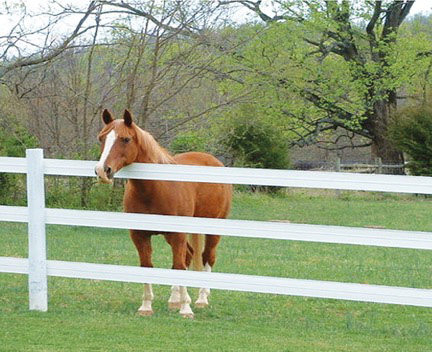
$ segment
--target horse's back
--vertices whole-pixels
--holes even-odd
[[[232,191],[232,185],[228,184],[219,184],[213,183],[195,182],[195,209],[194,216],[199,217],[224,218],[228,216],[231,205]],[[209,154],[200,152],[190,152],[186,153],[178,154],[173,157],[178,164],[186,165],[209,166],[224,167],[223,163],[213,156]]]
[[[210,166],[224,166],[222,162],[212,155],[207,153],[199,152],[189,152],[185,153],[178,154],[174,156],[174,160],[179,164],[187,165]]]

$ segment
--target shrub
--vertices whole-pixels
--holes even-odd
[[[0,156],[15,157],[25,157],[25,149],[37,146],[37,142],[36,138],[32,136],[22,127],[18,125],[13,130],[4,128],[0,128]],[[18,203],[19,205],[23,205],[24,199],[17,199],[22,196],[23,192],[19,191],[25,187],[25,181],[22,175],[16,175],[8,173],[0,173],[0,202],[4,204],[14,203]]]
[[[421,175],[432,176],[432,107],[419,107],[406,109],[395,117],[390,127],[390,136],[396,146],[409,156],[409,161],[407,164],[407,168],[412,175]]]
[[[187,152],[194,151],[204,152],[208,150],[206,143],[206,138],[197,132],[193,131],[189,131],[184,133],[177,135],[175,139],[171,143],[169,148],[171,152],[175,154]]]
[[[234,120],[227,126],[228,130],[222,140],[222,142],[231,153],[235,159],[236,166],[242,166],[259,168],[280,169],[285,169],[290,167],[290,162],[289,157],[287,140],[279,129],[258,120],[242,118]]]
[[[228,152],[234,159],[234,166],[275,169],[286,169],[290,167],[288,141],[282,130],[270,123],[257,117],[253,109],[245,108],[240,111],[239,116],[229,119],[225,126],[221,140],[222,144]],[[251,186],[252,191],[261,190],[268,192],[273,192],[278,191],[281,187],[267,187]]]

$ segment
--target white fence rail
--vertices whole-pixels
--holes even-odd
[[[372,191],[404,193],[432,194],[432,177],[391,175],[363,174],[331,172],[316,171],[276,170],[245,168],[227,168],[200,166],[140,164],[133,164],[123,169],[115,175],[119,178],[152,179],[178,181],[185,181],[242,184],[264,185],[290,187]],[[94,177],[94,168],[96,161],[80,161],[53,159],[43,159],[44,175],[83,176]],[[26,158],[10,158],[0,157],[0,172],[26,173]]]
[[[42,150],[27,150],[27,158],[0,158],[0,172],[27,173],[28,207],[0,206],[0,221],[29,222],[29,259],[5,257],[0,257],[0,272],[27,274],[29,278],[30,309],[46,311],[48,306],[47,291],[47,276],[54,276],[132,282],[178,285],[242,291],[280,294],[432,307],[432,290],[310,280],[305,280],[219,273],[206,273],[187,271],[179,271],[100,264],[80,263],[46,260],[45,229],[46,224],[119,228],[126,229],[130,228],[157,231],[216,234],[230,236],[363,245],[432,250],[432,233],[394,230],[249,221],[122,213],[45,208],[43,175],[94,176],[94,167],[96,162],[44,159]],[[432,178],[425,177],[351,174],[343,173],[227,168],[169,165],[134,164],[122,170],[117,176],[125,178],[228,183],[355,190],[432,194]]]

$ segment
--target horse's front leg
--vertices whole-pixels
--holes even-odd
[[[172,249],[173,257],[173,264],[172,268],[178,270],[186,270],[187,266],[187,238],[185,234],[180,234],[169,234],[165,235],[165,238],[170,245]],[[171,296],[169,300],[169,307],[175,307],[180,306],[180,313],[183,317],[188,318],[193,318],[194,314],[190,306],[191,302],[191,299],[187,291],[187,288],[183,286],[173,286]]]
[[[204,266],[203,271],[207,272],[211,272],[216,260],[216,248],[220,241],[221,236],[217,235],[206,235],[205,246],[202,256],[202,261]],[[201,288],[199,291],[199,295],[197,300],[194,305],[198,308],[203,308],[209,306],[208,298],[210,295],[210,288]]]
[[[153,267],[152,260],[152,256],[151,235],[147,234],[143,234],[142,232],[135,230],[131,230],[130,235],[138,251],[139,255],[140,263],[141,267]],[[154,296],[151,284],[144,284],[144,290],[142,298],[142,303],[138,310],[138,315],[148,316],[153,314],[152,303]]]
[[[144,316],[149,316],[153,314],[154,313],[152,309],[152,302],[154,298],[153,290],[152,289],[152,284],[144,284],[144,292],[142,298],[142,303],[140,307],[138,309],[138,314]]]
[[[177,286],[175,285],[171,287],[171,293],[170,297],[168,301],[168,305],[170,309],[180,309],[181,307],[181,299],[180,286]]]
[[[199,290],[198,297],[195,303],[195,307],[198,308],[204,308],[210,305],[209,304],[208,298],[210,295],[210,289],[208,288],[200,288]],[[207,272],[211,272],[212,270],[212,266],[211,268],[210,264],[206,263],[203,269],[203,271]]]
[[[181,293],[180,286],[175,285],[171,287],[171,293],[170,297],[168,301],[168,305],[170,309],[180,309],[181,307]],[[186,258],[186,267],[189,267],[192,261],[193,249],[188,245],[187,249]]]

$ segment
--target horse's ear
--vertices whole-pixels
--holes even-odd
[[[132,125],[133,121],[133,120],[131,112],[127,109],[125,109],[123,117],[125,125],[129,127]]]
[[[108,109],[104,109],[103,113],[102,114],[102,118],[103,122],[107,125],[113,121],[114,120],[112,115],[110,111]]]

